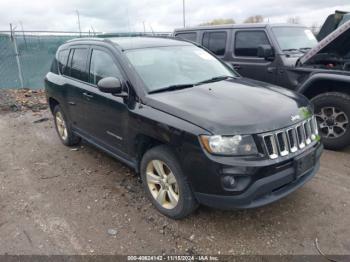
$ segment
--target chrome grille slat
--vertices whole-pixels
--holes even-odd
[[[280,154],[281,156],[285,156],[289,154],[289,147],[287,139],[287,136],[285,132],[280,132],[276,134],[277,140],[278,145]]]
[[[296,127],[298,142],[299,149],[303,149],[305,146],[305,134],[303,126],[303,124],[301,124]]]
[[[293,128],[287,130],[289,146],[291,154],[292,153],[296,152],[298,150],[297,141],[296,130]]]
[[[275,159],[279,157],[283,157],[301,150],[310,145],[317,140],[318,132],[317,123],[314,116],[311,118],[303,121],[291,127],[260,135],[262,138],[265,150],[270,159]]]
[[[274,135],[268,135],[264,136],[264,142],[268,153],[270,158],[273,159],[277,158],[279,154],[275,137]]]
[[[308,120],[304,122],[304,126],[306,137],[306,143],[307,145],[311,143],[312,142],[311,139],[311,134],[312,136],[311,129],[311,119]]]

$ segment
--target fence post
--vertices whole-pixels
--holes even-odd
[[[21,88],[24,88],[24,84],[23,79],[22,69],[20,61],[19,54],[16,41],[15,32],[13,28],[12,29],[12,24],[10,24],[11,35],[11,39],[14,45],[14,49],[15,53],[17,66],[19,75],[20,82]]]

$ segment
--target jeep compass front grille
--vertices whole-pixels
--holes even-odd
[[[272,132],[263,134],[261,135],[266,152],[270,159],[275,159],[281,156],[282,157],[298,151],[312,144],[317,140],[318,136],[318,131],[316,119],[314,116],[311,118],[303,121],[291,127],[286,128]]]

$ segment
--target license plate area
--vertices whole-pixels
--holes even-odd
[[[298,178],[304,175],[314,167],[315,163],[315,152],[310,153],[306,154],[305,154],[296,158],[294,162],[294,165],[296,173],[296,178]]]

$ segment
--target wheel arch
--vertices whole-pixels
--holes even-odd
[[[139,175],[140,171],[140,166],[143,155],[149,150],[157,146],[163,145],[167,145],[169,144],[164,141],[162,141],[149,135],[143,134],[137,134],[134,140],[133,150],[136,157],[137,164],[136,165],[136,171]]]
[[[332,92],[336,92],[345,93],[350,95],[350,76],[330,74],[315,74],[308,79],[298,90],[299,92],[303,94],[310,99],[322,93]]]
[[[49,107],[52,113],[53,113],[55,107],[61,103],[57,102],[59,101],[51,97],[49,97],[48,100]]]

